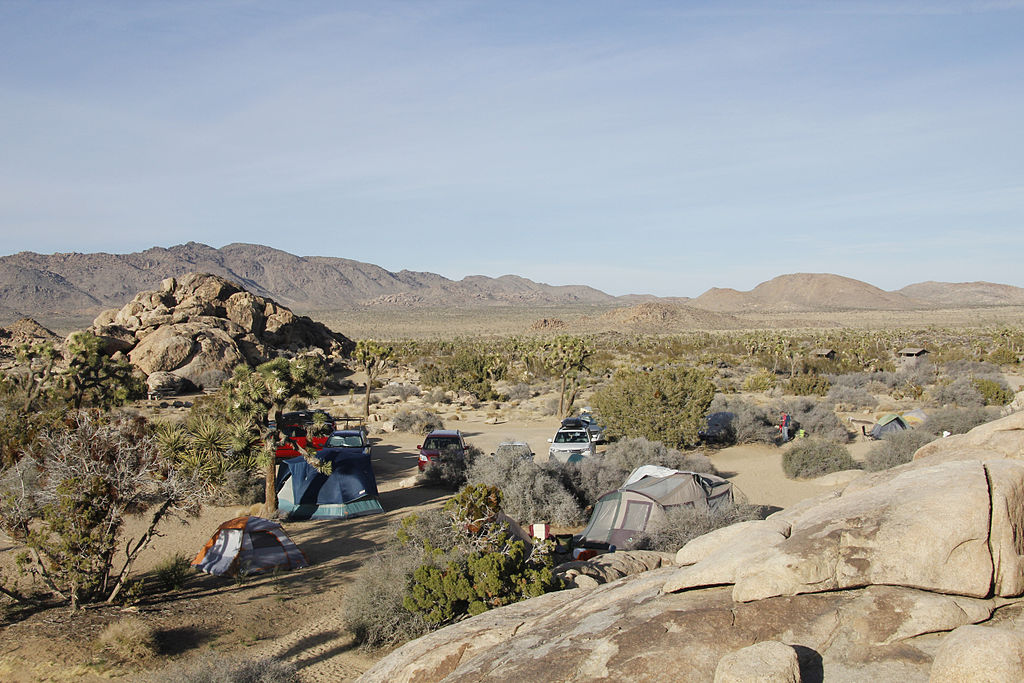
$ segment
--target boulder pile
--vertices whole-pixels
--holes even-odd
[[[479,615],[407,644],[382,660],[363,677],[369,681],[516,679],[520,680],[831,681],[897,680],[911,681],[1024,680],[1024,413],[1015,413],[956,438],[941,439],[923,448],[912,463],[856,479],[839,491],[812,498],[760,521],[744,522],[695,539],[678,551],[674,564],[603,583],[576,581],[584,587],[553,593]]]
[[[159,290],[139,293],[124,307],[103,312],[95,320],[89,331],[103,339],[109,353],[124,352],[132,364],[148,376],[158,375],[160,386],[174,385],[174,380],[158,373],[169,373],[199,388],[214,388],[227,378],[239,363],[258,364],[279,356],[317,349],[329,356],[347,354],[355,346],[351,340],[304,316],[298,316],[272,300],[254,295],[233,282],[212,274],[192,273],[179,278],[164,279]]]

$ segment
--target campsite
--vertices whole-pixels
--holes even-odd
[[[161,650],[170,661],[183,661],[200,653],[227,653],[248,657],[276,656],[297,664],[304,681],[354,680],[383,654],[356,647],[340,615],[347,590],[359,568],[392,532],[392,525],[412,511],[439,507],[452,492],[415,485],[418,435],[394,432],[373,437],[373,463],[384,513],[346,520],[284,521],[284,528],[309,559],[309,568],[237,579],[198,574],[189,577],[182,591],[129,608],[107,607],[71,613],[40,615],[4,627],[5,652],[0,659],[0,669],[6,680],[104,680],[111,674],[131,672],[96,652],[93,644],[107,624],[141,613],[162,631]],[[843,483],[833,476],[824,481],[787,479],[782,473],[780,450],[772,446],[740,445],[717,450],[712,461],[751,501],[785,508]],[[178,554],[191,560],[219,524],[249,509],[210,506],[196,519],[166,524],[153,548],[140,559],[136,570],[151,578],[159,565]],[[542,445],[560,424],[556,418],[539,416],[489,425],[487,411],[464,412],[459,424],[473,444],[488,452],[510,437]],[[872,443],[864,439],[850,445],[855,457],[862,459]],[[329,408],[347,401],[347,397],[324,397],[321,402]]]

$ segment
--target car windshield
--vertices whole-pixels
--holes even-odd
[[[589,440],[585,431],[559,431],[554,438],[554,443],[588,443]]]
[[[451,447],[461,448],[458,437],[429,437],[424,442],[423,449],[428,450],[436,450],[441,451]]]
[[[331,435],[327,441],[326,446],[331,447],[337,447],[358,448],[364,445],[361,435],[355,434],[351,434],[347,435]]]

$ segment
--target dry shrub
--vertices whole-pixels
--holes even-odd
[[[729,425],[728,434],[724,442],[740,444],[753,443],[762,443],[769,444],[773,443],[778,434],[777,426],[778,416],[771,408],[748,401],[738,397],[716,395],[709,409],[711,413],[720,412],[726,412],[734,414]]]
[[[903,464],[911,461],[915,452],[921,447],[935,439],[935,435],[922,430],[914,429],[886,433],[881,440],[873,444],[866,457],[866,468],[870,471],[879,471]]]
[[[775,414],[780,416],[782,412],[788,413],[792,419],[793,425],[789,430],[792,437],[794,428],[804,429],[806,433],[825,440],[843,443],[849,441],[849,434],[834,411],[833,405],[826,400],[803,397],[778,403],[775,407]]]
[[[119,661],[129,663],[137,663],[145,661],[155,656],[158,651],[158,644],[155,629],[140,618],[128,617],[112,623],[105,627],[98,638],[98,645],[106,653]]]
[[[515,457],[482,457],[477,459],[469,470],[467,478],[468,483],[495,486],[502,491],[502,509],[509,516],[523,524],[547,522],[563,526],[577,525],[584,522],[582,512],[572,492],[568,490],[556,471],[539,466],[530,459]]]
[[[417,545],[409,543],[402,545],[392,542],[366,562],[356,576],[344,606],[344,618],[356,641],[364,647],[373,649],[393,646],[420,636],[428,632],[430,628],[421,615],[409,611],[403,605],[403,600],[416,568],[422,563],[423,559]],[[424,524],[443,527],[438,510],[418,516],[424,519]],[[438,519],[428,521],[428,515]]]
[[[630,473],[640,465],[656,465],[679,470],[710,474],[718,473],[708,457],[699,452],[686,453],[666,447],[663,443],[638,437],[618,441],[609,445],[602,457],[586,458],[579,462],[564,465],[552,464],[544,466],[557,475],[563,486],[572,493],[582,508],[594,504],[601,495],[620,488]]]
[[[384,397],[398,397],[405,401],[412,397],[416,397],[421,395],[421,390],[414,385],[410,385],[401,383],[393,383],[387,385],[382,388],[381,393]]]
[[[934,387],[930,393],[933,401],[936,405],[943,406],[951,405],[961,407],[981,406],[985,404],[985,399],[972,379],[965,377],[960,377],[950,382],[942,383]]]
[[[458,490],[466,484],[467,472],[475,460],[482,456],[482,450],[468,443],[464,453],[456,446],[451,446],[441,453],[436,460],[431,460],[423,472],[418,475],[417,480],[419,484],[429,486]]]
[[[395,430],[412,433],[425,435],[436,429],[443,429],[444,425],[442,419],[435,413],[425,410],[402,410],[397,413],[392,420]]]
[[[878,399],[863,388],[833,384],[827,395],[827,400],[834,405],[840,405],[845,407],[849,410],[853,410],[865,408],[871,409],[878,405]]]
[[[207,653],[198,660],[190,664],[180,664],[169,667],[150,678],[151,683],[299,683],[300,680],[295,666],[272,657],[256,659],[244,659],[213,653]]]
[[[674,553],[691,540],[720,528],[744,521],[764,519],[769,509],[764,506],[735,503],[722,505],[712,511],[683,506],[675,506],[666,509],[666,514],[663,519],[652,523],[642,532],[636,542],[635,548],[649,550]]]
[[[785,474],[790,478],[812,478],[834,472],[861,468],[860,464],[853,460],[847,448],[843,444],[823,439],[813,438],[799,439],[783,454],[782,463]]]
[[[922,430],[937,436],[947,431],[953,434],[965,433],[978,426],[997,418],[1000,414],[997,408],[986,408],[979,405],[975,406],[957,408],[951,407],[942,408],[930,413],[922,426]]]

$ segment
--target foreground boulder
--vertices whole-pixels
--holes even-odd
[[[281,355],[315,348],[327,355],[345,355],[355,347],[351,340],[306,317],[294,315],[289,309],[246,291],[234,283],[215,275],[194,273],[178,278],[169,278],[163,281],[159,290],[142,292],[121,309],[105,311],[97,317],[89,331],[103,339],[108,350],[126,352],[132,364],[146,374],[171,373],[198,387],[217,387],[240,362],[256,365]]]
[[[1001,653],[990,657],[978,655],[999,680],[1024,680],[1019,644],[1024,637],[1024,450],[1012,447],[1023,418],[1014,414],[960,440],[943,439],[952,449],[966,443],[979,458],[958,459],[937,447],[908,465],[856,479],[841,490],[810,499],[761,521],[741,523],[691,541],[675,555],[680,566],[659,568],[582,590],[566,590],[485,613],[405,644],[366,673],[364,680],[669,680],[688,681],[739,680],[914,681],[973,680],[962,673],[973,657],[963,654],[988,635]],[[764,680],[747,678],[757,661],[767,661]],[[984,623],[983,632],[954,629]],[[799,679],[794,672],[788,647],[796,656]]]

